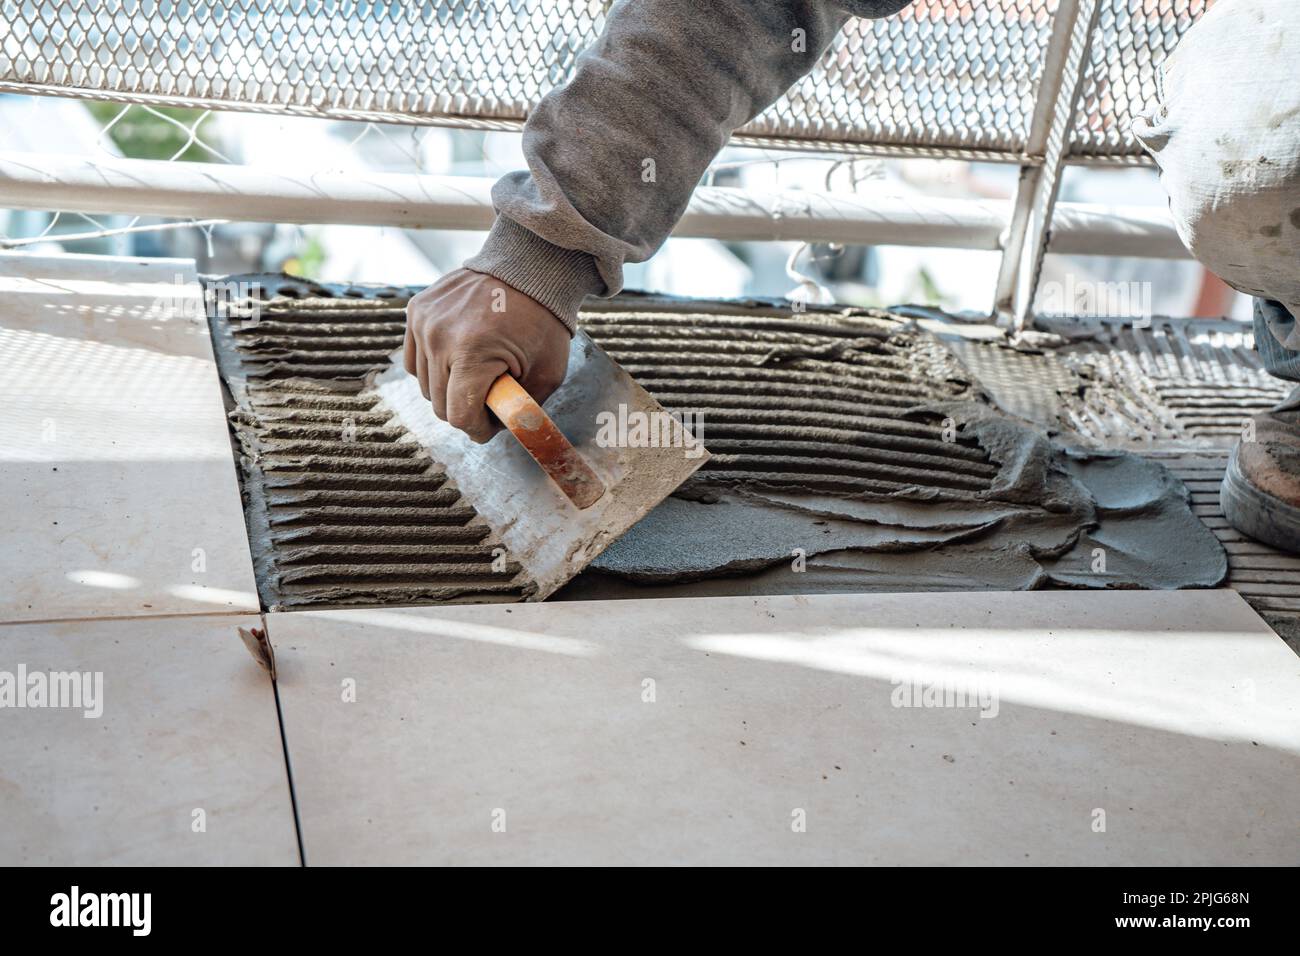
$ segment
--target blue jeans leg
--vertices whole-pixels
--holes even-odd
[[[1272,375],[1290,381],[1300,382],[1300,351],[1285,347],[1280,343],[1293,334],[1296,327],[1296,319],[1281,303],[1256,297],[1254,301],[1254,331],[1256,347],[1265,368]]]

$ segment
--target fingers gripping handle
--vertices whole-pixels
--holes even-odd
[[[497,378],[487,393],[486,404],[577,508],[584,509],[595,503],[605,492],[604,484],[536,401],[507,373]]]

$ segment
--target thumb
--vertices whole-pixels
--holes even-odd
[[[451,365],[447,386],[447,398],[446,409],[448,423],[464,432],[475,442],[486,443],[501,428],[491,417],[485,403],[487,392],[495,380],[509,369],[507,364],[499,359],[480,362],[457,360]]]

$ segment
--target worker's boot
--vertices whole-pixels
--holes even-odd
[[[1221,489],[1221,505],[1228,522],[1243,534],[1283,550],[1300,553],[1300,387],[1286,401],[1272,410],[1253,417],[1253,440],[1241,440],[1232,453]]]

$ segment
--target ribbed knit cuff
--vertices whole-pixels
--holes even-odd
[[[464,263],[465,268],[493,276],[532,298],[552,312],[572,334],[575,330],[578,310],[586,295],[603,293],[605,284],[598,271],[594,257],[588,253],[557,246],[504,216],[498,216],[480,252]]]

